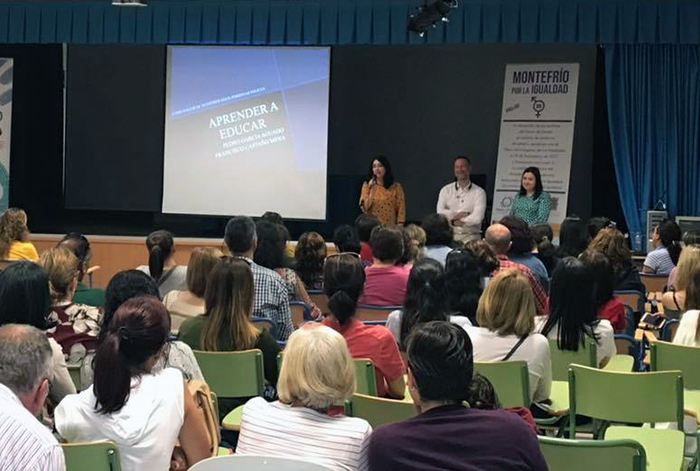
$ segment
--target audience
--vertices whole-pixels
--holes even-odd
[[[362,213],[355,219],[355,226],[361,245],[361,258],[363,262],[369,264],[373,263],[373,256],[369,241],[374,228],[381,225],[381,223],[377,217],[368,213]]]
[[[610,227],[614,227],[617,225],[607,217],[593,217],[588,220],[587,227],[589,240],[593,240],[598,234],[601,230]]]
[[[156,282],[159,288],[160,298],[164,298],[170,291],[177,290],[182,291],[187,288],[186,281],[186,274],[187,268],[176,264],[174,257],[175,250],[173,236],[170,232],[163,230],[158,230],[151,233],[147,238],[146,243],[149,254],[148,266],[140,266],[136,268],[151,276]]]
[[[471,325],[478,325],[476,321],[476,315],[479,299],[482,293],[482,279],[485,273],[480,270],[477,259],[470,249],[456,249],[449,253],[446,261],[445,274],[447,293],[447,301],[450,312],[456,317],[463,316],[468,319]],[[486,273],[490,274],[493,270]]]
[[[65,471],[66,467],[63,451],[57,441],[48,429],[36,419],[41,413],[49,391],[53,365],[52,348],[43,332],[31,326],[25,325],[8,324],[0,327],[0,407],[0,470],[18,470]]]
[[[682,316],[673,341],[676,344],[696,347],[700,347],[700,324],[699,320],[700,314],[700,270],[696,270],[688,281],[684,305],[686,310]]]
[[[376,306],[401,306],[406,296],[406,290],[410,268],[398,264],[404,252],[403,237],[400,229],[387,226],[381,226],[373,229],[370,241],[374,260],[373,264],[365,269],[366,277],[365,285],[361,303]]]
[[[472,240],[465,243],[465,248],[471,251],[476,258],[477,264],[482,276],[482,288],[486,286],[490,280],[493,273],[499,269],[500,265],[499,259],[494,251],[485,239],[478,239],[476,240]]]
[[[546,315],[548,312],[548,301],[546,293],[542,286],[529,268],[521,264],[508,260],[506,255],[512,246],[510,230],[506,226],[497,223],[492,225],[486,230],[485,239],[488,244],[496,255],[499,265],[496,271],[493,272],[494,275],[504,270],[512,268],[516,268],[525,276],[529,283],[534,296],[535,307],[538,315]]]
[[[573,257],[577,257],[588,247],[589,239],[587,224],[577,216],[570,216],[565,218],[560,226],[559,239],[559,244],[556,250],[556,255],[561,258],[569,256]]]
[[[71,251],[78,258],[78,284],[73,297],[74,302],[91,306],[104,307],[105,299],[104,289],[98,288],[89,288],[84,281],[85,277],[89,272],[92,255],[90,243],[84,235],[76,232],[71,232],[66,235],[56,247],[65,248]]]
[[[190,466],[210,456],[210,446],[203,414],[189,391],[180,371],[170,368],[156,370],[155,366],[166,351],[170,332],[170,316],[162,303],[156,297],[137,297],[121,305],[106,328],[105,339],[98,348],[94,363],[95,373],[94,386],[77,395],[69,395],[57,407],[55,416],[57,432],[69,442],[112,441],[118,446],[123,471],[132,471],[148,469],[161,470],[170,469],[172,451],[178,441]]]
[[[626,314],[624,305],[614,294],[614,273],[613,268],[608,258],[603,253],[589,249],[582,253],[579,257],[586,267],[592,274],[596,289],[595,307],[598,319],[607,319],[611,324],[614,329],[615,333],[626,333]]]
[[[677,265],[682,247],[681,242],[682,237],[680,228],[677,223],[669,220],[664,220],[660,225],[655,228],[652,238],[652,242],[653,250],[647,254],[642,271],[644,273],[663,275],[669,276],[673,268]]]
[[[446,285],[445,271],[440,263],[435,260],[426,258],[416,263],[413,267],[409,276],[407,293],[403,309],[394,311],[389,314],[386,326],[393,334],[401,351],[405,351],[405,341],[415,326],[433,320],[446,320],[462,326],[471,325],[468,319],[462,315],[450,315]]]
[[[535,326],[535,302],[527,278],[517,269],[511,268],[502,271],[492,279],[480,299],[477,314],[477,319],[480,327],[465,327],[474,346],[474,360],[478,362],[495,362],[511,360],[523,360],[528,362],[530,393],[533,403],[548,400],[551,390],[551,360],[548,340],[539,333],[533,333]]]
[[[424,251],[426,240],[426,236],[425,232],[421,227],[414,224],[410,224],[402,228],[403,241],[404,245],[404,252],[398,263],[409,268],[415,263],[424,257]]]
[[[48,321],[48,316],[51,311],[51,298],[48,277],[42,268],[37,264],[26,261],[21,261],[12,264],[0,272],[0,325],[13,324],[29,325],[45,332],[51,327]],[[66,395],[75,393],[76,389],[67,369],[64,353],[60,345],[53,338],[48,339],[52,351],[51,364],[49,376],[49,398],[52,404],[58,404]]]
[[[534,249],[533,254],[536,257],[542,262],[546,269],[549,278],[551,278],[556,267],[560,260],[560,258],[555,254],[556,249],[553,244],[554,236],[552,228],[549,224],[537,224],[530,228],[536,248]]]
[[[293,333],[290,337],[284,352],[278,385],[279,401],[269,403],[258,397],[247,402],[243,410],[240,434],[236,451],[237,455],[258,455],[302,459],[339,471],[355,470],[362,471],[367,470],[366,448],[372,427],[363,419],[329,415],[330,409],[350,398],[355,390],[355,369],[345,341],[342,336],[330,328],[322,326],[308,326]]]
[[[355,229],[351,226],[347,224],[343,224],[335,228],[333,236],[334,244],[338,253],[349,252],[360,254],[362,249],[359,237]],[[372,263],[368,263],[369,266]]]
[[[258,246],[254,256],[254,260],[258,265],[275,271],[282,279],[286,285],[289,301],[300,301],[305,303],[310,309],[313,317],[317,318],[321,316],[320,310],[310,298],[303,283],[294,270],[290,268],[284,253],[286,244],[286,238],[284,226],[265,221],[261,221],[256,224],[256,229],[258,236]]]
[[[598,235],[590,243],[588,249],[600,252],[607,256],[613,266],[614,276],[614,290],[633,290],[642,293],[646,292],[645,288],[640,278],[639,272],[632,260],[632,256],[628,245],[624,235],[617,229],[613,227],[609,227],[599,231]]]
[[[73,302],[73,296],[78,282],[79,270],[78,266],[79,262],[72,252],[65,248],[54,248],[42,254],[39,262],[48,276],[52,302],[52,311],[49,316],[48,321],[52,327],[48,329],[48,335],[59,343],[69,363],[82,365],[87,354],[96,351],[103,313],[99,308]]]
[[[426,257],[434,259],[441,263],[444,266],[447,255],[453,248],[453,228],[445,215],[434,213],[425,217],[422,221],[421,226],[426,235],[426,239],[424,252]]]
[[[693,230],[691,231],[686,231],[683,235],[683,246],[686,247],[694,245],[700,245],[700,231]],[[669,276],[667,285],[669,290],[673,290],[676,289],[675,285],[676,275],[677,277],[678,265],[672,269],[672,270]]]
[[[536,322],[536,330],[552,340],[556,340],[559,350],[578,351],[579,347],[587,345],[587,338],[595,341],[597,345],[597,363],[600,368],[604,367],[616,352],[613,327],[608,320],[598,318],[596,310],[596,285],[592,270],[581,261],[573,257],[565,257],[562,261],[554,274],[550,299],[550,316],[538,318]]]
[[[516,216],[506,216],[499,222],[507,227],[511,235],[511,245],[507,254],[508,260],[528,267],[536,277],[545,292],[549,292],[549,276],[546,268],[542,262],[532,253],[534,246],[534,240],[531,232],[526,222],[522,219]]]
[[[224,255],[219,249],[208,247],[203,248],[199,247],[192,251],[187,267],[186,278],[187,290],[172,290],[162,299],[171,316],[171,326],[173,331],[177,332],[184,321],[189,318],[203,314],[205,310],[204,294],[206,289],[208,277],[216,264]]]
[[[547,466],[531,428],[521,419],[505,411],[487,411],[463,406],[463,402],[468,399],[475,361],[469,336],[459,327],[446,321],[434,321],[416,327],[408,340],[408,364],[409,392],[420,415],[406,421],[378,427],[371,435],[368,452],[369,470],[434,471],[442,470],[463,471],[479,469],[510,470],[548,470]]]
[[[185,321],[180,328],[179,339],[195,350],[212,351],[239,351],[258,349],[262,352],[265,378],[274,389],[277,382],[277,355],[280,349],[275,339],[267,330],[256,327],[250,320],[254,299],[254,285],[250,267],[244,260],[232,258],[221,261],[215,266],[210,276],[205,295],[206,303],[206,310],[205,314],[191,318]],[[233,401],[221,399],[222,408],[221,415],[224,415],[238,404]]]
[[[328,298],[328,305],[331,313],[322,323],[340,332],[346,340],[351,354],[355,358],[368,358],[372,360],[376,369],[377,389],[380,396],[385,397],[404,398],[405,384],[404,378],[405,368],[394,337],[386,327],[366,325],[354,318],[358,300],[362,292],[365,280],[365,273],[360,259],[354,254],[338,254],[327,258],[324,269],[324,291]]]
[[[668,292],[664,293],[662,300],[664,307],[672,311],[686,311],[685,303],[688,287],[695,274],[700,272],[700,245],[689,245],[682,250],[677,267],[676,275],[672,289]]]
[[[15,208],[9,208],[3,212],[0,218],[0,260],[15,261],[21,261],[23,260],[37,262],[39,257],[35,247],[32,243],[28,241],[29,233],[27,225],[27,215],[23,210]]]
[[[327,254],[327,249],[325,241],[321,235],[313,231],[302,234],[299,239],[295,248],[296,272],[304,284],[306,289],[318,291],[323,289],[323,267]]]
[[[258,241],[255,224],[251,218],[246,216],[237,216],[228,221],[225,231],[225,242],[233,256],[245,260],[250,266],[254,282],[255,294],[252,316],[272,319],[277,325],[277,334],[280,340],[286,340],[293,330],[287,288],[281,277],[272,270],[261,266],[253,261],[254,253],[258,245]]]

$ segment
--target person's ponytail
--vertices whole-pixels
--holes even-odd
[[[158,283],[162,277],[165,263],[174,253],[174,244],[173,235],[169,232],[165,230],[157,230],[148,235],[146,243],[149,253],[149,268],[150,276]]]
[[[160,246],[154,245],[149,252],[149,271],[152,278],[157,282],[159,281],[162,276],[165,261]]]
[[[677,240],[673,240],[667,247],[668,252],[671,259],[674,265],[678,265],[678,263],[682,249],[681,242]]]
[[[346,324],[355,313],[357,300],[352,298],[347,292],[341,289],[337,291],[329,298],[328,303],[329,309],[335,318],[337,319],[341,326]]]
[[[122,343],[126,341],[121,332],[110,332],[98,348],[93,362],[94,374],[94,393],[96,397],[96,408],[98,413],[107,414],[119,411],[124,406],[128,399],[131,387],[131,369],[126,357],[122,352]]]

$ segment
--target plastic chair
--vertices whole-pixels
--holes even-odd
[[[189,468],[190,471],[229,471],[233,470],[246,471],[332,471],[332,469],[325,466],[296,459],[255,456],[228,455],[211,458],[202,461]]]
[[[77,392],[81,392],[82,390],[81,369],[82,363],[76,364],[67,364],[67,368],[72,381],[74,384]]]
[[[529,373],[526,361],[508,361],[506,362],[483,363],[477,362],[474,363],[474,371],[479,373],[486,377],[492,384],[504,408],[513,407],[522,407],[529,408],[531,401],[529,389]]]
[[[354,363],[356,375],[356,393],[372,396],[378,396],[375,367],[371,359],[363,358],[358,359],[354,359]],[[280,352],[277,356],[278,371],[281,371],[282,365],[283,352]]]
[[[664,292],[667,285],[668,275],[648,274],[640,273],[640,278],[645,287],[646,291],[649,293]]]
[[[577,364],[596,368],[598,367],[597,358],[597,346],[595,340],[586,337],[585,342],[585,346],[579,345],[578,351],[560,350],[556,340],[549,340],[552,369],[552,379],[558,381],[567,381],[568,377],[568,369],[571,364]]]
[[[269,318],[259,317],[251,317],[250,321],[257,326],[269,332],[273,337],[273,338],[277,339],[278,328],[277,323],[273,320]]]
[[[596,470],[635,471],[644,471],[646,467],[646,453],[642,445],[633,440],[577,440],[561,439],[542,436],[537,436],[540,448],[551,471],[587,471]]]
[[[64,453],[67,471],[121,471],[121,463],[118,450],[115,444],[111,442],[94,442],[90,443],[74,443],[61,445]]]
[[[403,421],[408,419],[417,415],[417,411],[413,403],[358,394],[354,394],[352,398],[345,402],[345,412],[347,416],[363,418],[368,421],[373,428],[383,425]]]
[[[682,371],[684,387],[693,390],[700,390],[700,370],[697,365],[700,365],[700,348],[688,346],[678,345],[663,341],[651,342],[651,371],[661,371],[678,370]]]
[[[308,306],[304,302],[298,301],[290,301],[290,308],[292,324],[296,330],[303,324],[307,321],[312,320],[310,310]]]
[[[616,297],[624,304],[630,307],[635,313],[639,313],[644,311],[645,294],[635,290],[617,290],[612,293]]]
[[[389,314],[395,310],[400,310],[404,308],[401,306],[376,306],[363,304],[359,304],[356,311],[355,318],[361,321],[386,321]]]
[[[683,380],[680,371],[675,371],[648,373],[625,373],[613,372],[576,365],[572,365],[569,371],[570,417],[569,416],[570,438],[576,438],[576,414],[607,422],[628,423],[648,423],[671,422],[676,424],[679,430],[667,430],[626,426],[611,426],[603,431],[606,439],[631,439],[640,443],[646,451],[649,470],[679,471],[683,465],[684,438],[683,429]]]

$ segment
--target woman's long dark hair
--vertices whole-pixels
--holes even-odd
[[[561,257],[571,256],[576,257],[580,255],[587,247],[589,243],[589,236],[587,224],[577,216],[570,216],[565,218],[560,227],[559,241],[559,245],[557,249],[557,255]]]
[[[170,330],[170,317],[164,305],[156,297],[138,297],[126,301],[116,312],[107,329],[105,339],[98,347],[94,361],[94,393],[96,397],[95,407],[98,413],[108,414],[120,411],[129,399],[132,378],[149,372],[146,363],[161,350],[168,338]]]
[[[526,168],[522,173],[521,180],[521,186],[519,192],[519,196],[526,196],[526,191],[522,184],[522,177],[526,173],[532,173],[535,178],[535,191],[533,196],[533,200],[537,200],[543,191],[543,186],[540,171],[538,167],[531,166]]]
[[[440,263],[432,259],[425,258],[416,262],[411,270],[409,277],[400,328],[400,350],[405,351],[406,343],[412,330],[416,325],[435,320],[449,320],[444,269]]]
[[[680,226],[673,221],[665,220],[658,227],[661,242],[667,249],[670,257],[674,265],[677,265],[682,249],[681,243],[682,237]]]
[[[613,267],[608,257],[600,251],[588,249],[581,254],[579,258],[590,271],[595,282],[596,288],[595,307],[597,311],[610,301],[613,297],[615,275]]]
[[[584,345],[586,335],[598,342],[598,336],[593,332],[599,321],[595,307],[595,285],[591,271],[579,260],[573,257],[565,257],[554,271],[550,291],[550,314],[542,331],[543,335],[547,336],[549,332],[556,328],[558,333],[557,345],[561,350],[578,351],[580,345]]]
[[[266,221],[259,221],[256,226],[256,231],[258,238],[258,246],[255,252],[254,259],[255,263],[269,269],[287,268],[288,264],[285,255],[285,246],[286,242],[283,236],[283,226]]]
[[[324,291],[328,299],[328,308],[341,325],[346,325],[355,314],[357,303],[364,289],[365,273],[360,259],[352,254],[341,254],[327,258],[324,268]]]
[[[42,330],[49,328],[48,319],[52,303],[48,276],[38,264],[27,261],[19,261],[11,264],[0,273],[0,325],[11,324],[27,324]]]
[[[368,181],[374,178],[373,168],[373,164],[375,160],[381,163],[381,164],[385,169],[384,184],[384,188],[388,189],[392,186],[394,182],[394,178],[390,163],[387,157],[382,155],[377,155],[379,156],[374,157],[370,162],[367,178]]]
[[[450,311],[459,313],[469,318],[473,325],[478,325],[476,321],[476,315],[479,299],[482,293],[481,278],[486,274],[482,274],[479,268],[477,258],[470,249],[457,249],[452,251],[447,255],[445,267],[445,274],[448,304]]]
[[[326,243],[322,236],[316,232],[306,232],[301,235],[297,243],[295,250],[295,259],[296,263],[295,270],[307,289],[313,289],[322,279],[324,263],[327,253]]]
[[[539,254],[543,257],[550,258],[555,256],[555,247],[552,242],[554,237],[552,227],[548,224],[537,224],[530,227],[531,232]]]
[[[148,235],[146,243],[149,253],[149,272],[151,277],[158,283],[163,274],[164,265],[166,261],[174,252],[174,246],[173,235],[169,232],[165,230],[157,230]]]

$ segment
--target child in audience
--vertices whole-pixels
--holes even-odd
[[[0,218],[0,260],[15,261],[19,261],[24,260],[36,262],[39,257],[35,247],[32,243],[28,241],[29,233],[27,225],[27,215],[23,210],[15,208],[9,208],[3,212]]]
[[[295,255],[296,265],[295,270],[297,274],[301,279],[307,290],[319,290],[323,289],[323,267],[327,252],[326,243],[322,236],[316,232],[306,232],[300,236],[295,249]]]
[[[175,262],[174,257],[175,252],[173,235],[169,232],[164,230],[158,230],[153,232],[147,237],[146,242],[149,254],[149,261],[147,266],[140,266],[136,268],[151,276],[156,282],[159,288],[160,298],[164,298],[170,291],[177,290],[183,291],[187,288],[186,281],[186,274],[187,268],[179,265]]]
[[[490,381],[484,376],[475,372],[468,389],[468,394],[466,400],[469,404],[471,408],[482,410],[498,410],[503,409],[496,392]],[[526,407],[512,407],[504,410],[517,414],[531,427],[536,435],[540,433],[532,414]]]
[[[374,229],[370,238],[370,245],[372,249],[374,260],[373,264],[365,269],[366,277],[365,285],[361,303],[376,306],[398,306],[402,305],[406,296],[406,290],[410,268],[398,264],[403,254],[404,249],[403,242],[403,236],[400,230],[394,227],[382,226]]]

